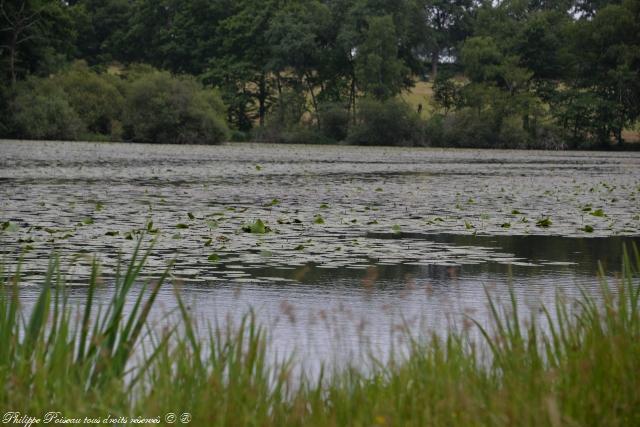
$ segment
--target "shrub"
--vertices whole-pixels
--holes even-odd
[[[12,103],[13,121],[13,133],[16,137],[30,139],[54,139],[75,140],[87,130],[79,116],[69,103],[65,92],[51,79],[30,78],[17,86],[15,96]]]
[[[483,148],[496,147],[497,135],[492,116],[486,113],[479,113],[472,109],[464,109],[445,116],[442,121],[442,139],[439,145],[455,147],[472,147]]]
[[[122,136],[121,122],[124,105],[124,98],[117,86],[119,78],[106,74],[98,74],[92,71],[82,62],[78,62],[67,71],[54,77],[54,82],[64,90],[69,104],[83,121],[90,133],[109,136],[118,141]]]
[[[433,115],[425,125],[425,137],[429,145],[449,147],[484,148],[554,149],[566,149],[566,144],[562,141],[560,130],[556,127],[548,123],[535,123],[530,131],[526,131],[523,126],[521,117],[513,115],[505,117],[496,117],[496,113],[489,111],[478,112],[476,109],[466,108],[447,115]]]
[[[348,133],[350,117],[349,113],[341,104],[335,103],[326,103],[320,105],[319,109],[320,115],[320,127],[322,135],[337,142],[346,140]]]
[[[500,124],[499,132],[497,136],[496,146],[499,148],[521,148],[519,149],[531,148],[533,140],[531,136],[522,126],[522,120],[520,117],[510,116],[503,120]]]
[[[154,71],[137,77],[130,85],[127,92],[126,103],[125,130],[129,138],[135,141],[144,142],[173,143],[194,143],[213,144],[220,143],[228,137],[228,129],[220,111],[223,107],[219,97],[214,91],[206,90],[192,78],[174,77],[166,72]]]
[[[371,99],[363,99],[360,104],[357,117],[357,124],[351,130],[346,141],[352,144],[365,145],[388,145],[419,146],[425,144],[423,124],[416,113],[406,104],[398,100],[379,101]]]

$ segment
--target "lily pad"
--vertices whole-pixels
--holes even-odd
[[[265,224],[261,219],[257,219],[257,220],[250,224],[244,225],[242,228],[243,231],[248,233],[257,234],[265,234],[271,231],[272,231],[271,228],[266,225]]]
[[[551,226],[552,225],[552,221],[547,217],[541,219],[536,222],[536,226],[538,227],[547,228]]]

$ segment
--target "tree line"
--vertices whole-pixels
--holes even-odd
[[[13,137],[92,137],[169,142],[212,142],[227,138],[293,142],[349,142],[361,144],[386,144],[550,148],[623,145],[625,129],[633,128],[640,115],[640,0],[500,0],[0,0],[0,11],[1,135]],[[398,96],[422,80],[427,80],[433,93],[428,118]],[[134,123],[158,116],[154,109],[171,108],[174,133],[186,125],[186,132],[168,137],[152,123]],[[123,102],[88,106],[73,98],[73,92],[89,92],[75,98],[101,98],[103,89]],[[75,121],[79,132],[46,132],[62,110],[70,117],[50,127],[57,129]],[[109,105],[121,105],[117,111],[98,111],[104,116],[99,126],[87,116],[86,109],[107,110]],[[30,121],[45,130],[33,134]],[[134,96],[136,84],[147,88]]]

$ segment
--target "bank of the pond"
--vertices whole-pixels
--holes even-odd
[[[40,296],[28,313],[21,304],[20,273],[2,269],[0,295],[0,411],[5,414],[43,419],[47,412],[56,411],[60,420],[113,417],[128,425],[146,417],[151,423],[169,424],[176,419],[196,425],[326,426],[421,425],[593,425],[626,426],[640,423],[640,316],[638,276],[640,257],[635,250],[631,261],[625,257],[622,277],[615,283],[603,284],[600,295],[583,294],[576,302],[557,296],[554,304],[523,320],[513,293],[511,302],[502,307],[488,294],[492,316],[488,324],[470,319],[446,335],[411,341],[409,353],[386,363],[375,363],[376,355],[371,353],[372,368],[366,371],[354,366],[313,379],[295,376],[295,358],[283,358],[280,364],[267,363],[267,334],[249,314],[237,328],[212,328],[208,339],[202,340],[185,304],[179,304],[180,321],[159,332],[147,318],[165,278],[150,283],[135,297],[132,309],[124,309],[149,253],[136,250],[129,263],[121,268],[110,304],[99,306],[94,298],[101,286],[98,264],[93,264],[84,307],[76,312],[68,304],[69,289],[65,287],[55,257],[40,281]]]

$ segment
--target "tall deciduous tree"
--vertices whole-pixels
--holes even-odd
[[[393,21],[390,15],[379,17],[372,17],[368,19],[368,28],[365,32],[365,38],[362,44],[357,47],[356,56],[356,73],[360,89],[366,94],[370,95],[379,100],[384,100],[396,95],[403,89],[408,78],[409,70],[398,56],[398,39]]]
[[[35,71],[44,71],[56,61],[55,55],[61,55],[66,59],[72,53],[76,36],[69,8],[65,3],[55,0],[0,0],[0,58],[2,70],[14,86],[19,77]]]

